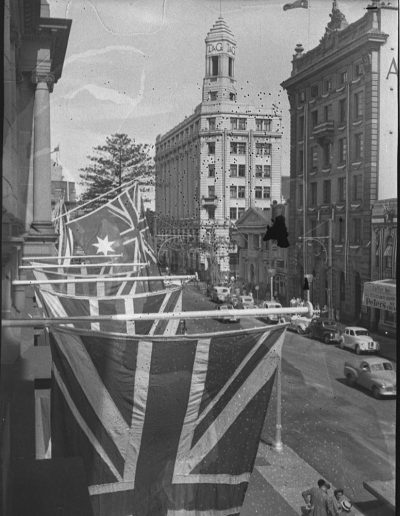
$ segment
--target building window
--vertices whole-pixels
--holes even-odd
[[[238,189],[238,198],[245,198],[245,186],[239,186]]]
[[[303,150],[299,150],[298,164],[298,168],[299,172],[303,172],[304,168],[304,152]]]
[[[299,125],[298,129],[299,137],[300,140],[304,138],[304,116],[300,116],[299,119]]]
[[[229,77],[233,77],[234,73],[234,62],[233,58],[229,57],[228,66],[228,73]]]
[[[261,178],[262,176],[262,165],[256,165],[255,177]]]
[[[213,91],[209,92],[209,100],[214,101],[216,101],[218,96],[218,92],[216,91]]]
[[[311,118],[312,128],[313,128],[318,125],[318,110],[315,110],[311,112]]]
[[[340,201],[344,201],[346,197],[346,179],[345,177],[342,177],[338,178],[338,200]]]
[[[359,62],[354,65],[354,74],[355,78],[356,78],[360,77],[363,73],[363,66],[361,62]]]
[[[271,120],[269,119],[256,119],[256,130],[259,131],[271,131]]]
[[[246,166],[244,164],[240,164],[238,167],[238,176],[241,177],[245,177],[246,173]]]
[[[233,177],[237,177],[237,165],[235,164],[231,164],[230,167],[230,176]]]
[[[212,76],[217,76],[219,72],[219,57],[217,56],[213,56],[211,57],[212,67],[212,73],[211,71]]]
[[[325,79],[323,85],[323,89],[324,93],[327,93],[331,91],[332,87],[332,82],[330,78],[329,79]]]
[[[246,152],[246,143],[238,142],[231,142],[230,145],[230,152],[231,154],[235,154],[244,155]]]
[[[257,142],[256,145],[256,156],[263,156],[270,155],[271,153],[272,145],[269,143],[265,143]]]
[[[352,200],[361,200],[362,198],[362,177],[359,173],[359,175],[353,175],[352,194]]]
[[[324,107],[324,122],[327,122],[329,119],[329,106],[327,105],[325,106]]]
[[[324,167],[328,167],[331,166],[332,145],[332,143],[331,142],[327,142],[325,141],[322,148],[323,150],[323,163]]]
[[[231,207],[230,210],[230,219],[236,220],[237,218],[237,208],[235,207]]]
[[[213,185],[209,185],[208,188],[208,197],[212,198],[211,197],[215,198],[215,186]]]
[[[298,99],[299,103],[304,103],[305,101],[305,91],[303,90],[298,93]]]
[[[311,149],[312,163],[312,170],[314,171],[318,169],[318,148],[317,146],[313,146]]]
[[[245,208],[243,207],[239,207],[238,210],[238,220],[245,212]]]
[[[340,99],[339,102],[339,122],[341,123],[345,123],[346,121],[346,99]]]
[[[270,199],[271,189],[270,187],[263,187],[263,198],[266,199]]]
[[[271,165],[264,165],[264,177],[266,177],[266,178],[271,176]]]
[[[214,220],[215,218],[215,209],[214,207],[210,207],[207,209],[208,217],[210,220]]]
[[[326,203],[330,203],[331,201],[331,181],[329,180],[324,180],[323,185],[323,202]]]
[[[338,243],[342,244],[344,242],[345,228],[344,219],[341,217],[340,216],[338,222],[337,233]]]
[[[214,155],[215,153],[215,142],[209,142],[207,143],[208,149],[208,154],[210,155]]]
[[[342,138],[338,140],[338,162],[342,164],[343,163],[345,163],[347,156],[347,143],[346,138]]]
[[[319,88],[318,85],[312,85],[311,88],[310,92],[311,94],[311,98],[315,98],[318,97],[319,92]]]
[[[339,83],[341,86],[347,83],[347,70],[343,71],[339,74]]]
[[[384,267],[387,269],[392,269],[393,263],[393,240],[392,236],[388,236],[386,242],[386,244],[385,249],[383,254],[384,262]]]
[[[236,99],[236,94],[232,93],[231,94],[230,92],[229,97],[231,101],[235,101]]]
[[[215,177],[215,165],[213,164],[209,164],[208,167],[208,177],[213,177],[211,178]]]
[[[238,120],[239,126],[239,130],[246,130],[247,124],[247,120],[244,118],[239,118],[239,122]]]
[[[230,118],[230,126],[231,130],[237,130],[238,128],[238,118]]]
[[[216,119],[214,118],[208,118],[208,129],[211,130],[215,130],[216,126]]]
[[[314,206],[317,205],[317,184],[316,182],[312,182],[311,184],[310,182],[310,204]]]
[[[353,106],[354,114],[354,119],[356,120],[362,117],[363,114],[362,109],[362,98],[361,93],[355,93],[353,98],[354,102]]]
[[[231,185],[230,188],[230,198],[237,198],[237,186]]]
[[[261,248],[261,235],[253,234],[253,249],[258,250],[262,249]]]
[[[353,243],[356,244],[360,244],[361,242],[361,219],[359,218],[354,218],[353,221]]]
[[[358,133],[354,135],[354,160],[358,160],[362,159],[363,155],[363,142],[362,133]]]
[[[299,185],[298,186],[298,190],[297,188],[298,194],[298,205],[301,209],[303,206],[303,185],[301,184]]]
[[[339,286],[341,287],[339,288],[340,294],[340,301],[345,301],[345,277],[344,272],[341,272],[340,275]]]
[[[262,199],[262,187],[257,186],[256,188],[255,186],[255,198],[258,199]]]

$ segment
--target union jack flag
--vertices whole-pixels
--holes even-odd
[[[239,515],[255,460],[260,436],[270,397],[277,365],[280,359],[285,325],[209,334],[184,336],[118,336],[63,327],[52,330],[51,340],[53,363],[52,415],[52,457],[81,456],[85,465],[94,514],[98,516],[218,516]]]
[[[135,183],[106,204],[87,214],[68,222],[67,225],[71,230],[76,241],[82,248],[86,255],[105,255],[119,253],[123,255],[118,261],[125,262],[148,262],[156,265],[156,258],[150,242],[151,237],[140,199],[139,185]]]

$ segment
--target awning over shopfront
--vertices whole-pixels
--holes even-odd
[[[364,283],[363,300],[363,305],[373,308],[390,311],[391,312],[396,312],[396,279],[385,279],[387,280],[382,280]]]

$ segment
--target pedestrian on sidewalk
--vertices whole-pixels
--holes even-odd
[[[332,499],[328,495],[328,491],[330,488],[330,484],[323,479],[319,479],[317,483],[319,487],[314,487],[301,493],[306,505],[310,516],[334,516]]]
[[[344,494],[343,489],[337,489],[334,491],[333,504],[334,511],[334,516],[352,516],[355,514],[352,510],[352,504],[349,500]]]

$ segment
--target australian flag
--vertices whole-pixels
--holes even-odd
[[[260,436],[270,397],[277,365],[280,358],[285,326],[275,326],[210,334],[183,336],[117,336],[105,333],[62,327],[52,330],[51,340],[53,363],[52,414],[52,449],[54,457],[81,456],[85,466],[94,513],[98,516],[190,516],[239,515],[255,460]]]
[[[81,247],[86,255],[94,255],[105,256],[115,254],[123,254],[118,261],[123,262],[148,262],[153,265],[157,262],[151,243],[151,236],[140,199],[139,185],[135,183],[104,205],[87,214],[68,222],[67,227],[72,231],[74,239]]]
[[[309,4],[308,0],[296,0],[290,3],[284,4],[283,9],[283,10],[287,10],[297,8],[303,8],[308,9],[309,5]]]

